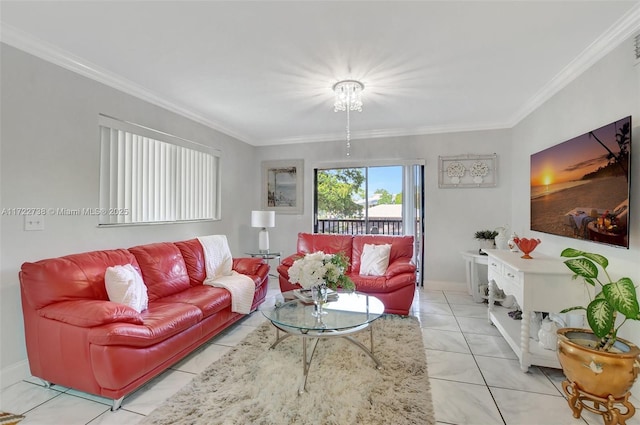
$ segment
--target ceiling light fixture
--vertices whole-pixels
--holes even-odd
[[[333,87],[335,95],[334,112],[346,111],[347,120],[346,125],[346,146],[347,150],[346,155],[350,156],[351,141],[350,126],[350,111],[362,112],[362,104],[361,93],[365,87],[361,82],[354,80],[343,80],[336,83]]]

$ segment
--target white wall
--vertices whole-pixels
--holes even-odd
[[[276,218],[276,227],[270,231],[271,247],[285,251],[287,255],[295,252],[297,232],[312,232],[312,191],[314,167],[339,166],[344,163],[421,159],[426,160],[425,175],[425,287],[460,286],[465,280],[464,263],[459,251],[478,249],[477,241],[472,238],[476,230],[491,229],[510,223],[511,165],[510,130],[497,130],[362,140],[352,141],[351,157],[345,157],[345,142],[320,143],[263,147],[258,148],[258,160],[303,158],[305,170],[304,214],[295,216],[278,214]],[[487,154],[498,153],[499,182],[496,188],[472,188],[438,189],[438,156],[468,154]],[[362,113],[366,113],[366,106]]]
[[[3,44],[1,51],[1,87],[0,208],[36,207],[55,208],[86,208],[98,206],[98,167],[99,161],[98,114],[102,113],[144,125],[220,149],[222,153],[222,220],[215,222],[110,228],[96,228],[97,218],[88,216],[45,217],[45,229],[41,231],[23,231],[23,217],[3,215],[0,221],[0,384],[4,386],[23,377],[27,371],[18,277],[18,272],[23,262],[92,250],[128,247],[143,243],[182,240],[205,234],[227,234],[233,255],[238,255],[253,247],[254,231],[249,225],[249,211],[257,205],[259,170],[255,168],[255,148],[216,131]]]
[[[633,55],[633,41],[628,39],[521,122],[513,129],[512,180],[512,220],[516,229],[526,229],[531,236],[540,238],[543,242],[536,250],[552,255],[559,255],[564,248],[571,247],[590,252],[596,252],[610,258],[609,270],[615,280],[623,276],[629,276],[636,285],[640,285],[640,76],[640,65],[636,65]],[[629,115],[632,115],[631,178],[630,211],[630,249],[626,249],[529,231],[529,191],[524,189],[529,187],[529,163],[531,154]],[[640,325],[636,322],[627,322],[619,335],[640,344]]]

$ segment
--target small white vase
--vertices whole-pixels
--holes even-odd
[[[498,234],[495,238],[495,244],[498,249],[503,250],[507,250],[509,249],[508,242],[509,238],[507,234],[508,230],[508,227],[504,226],[506,227],[499,227],[495,229],[498,233]]]

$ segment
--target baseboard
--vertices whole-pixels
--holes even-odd
[[[0,370],[0,388],[4,389],[5,388],[11,385],[21,381],[31,376],[29,366],[27,360],[23,360]]]
[[[429,290],[443,290],[455,292],[461,292],[466,293],[468,292],[467,285],[465,282],[438,281],[431,280],[427,280],[423,282],[424,284],[424,289]]]

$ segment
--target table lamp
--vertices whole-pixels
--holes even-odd
[[[261,253],[265,253],[269,251],[269,235],[266,227],[275,227],[275,211],[252,211],[251,216],[251,226],[254,227],[261,228],[259,235],[259,250]]]

